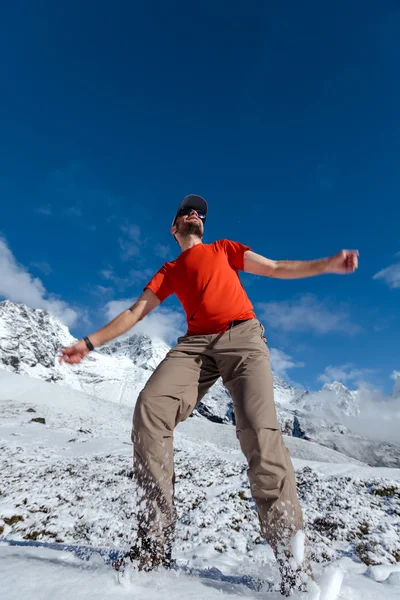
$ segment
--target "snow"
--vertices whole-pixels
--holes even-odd
[[[277,570],[271,549],[259,538],[257,518],[249,491],[244,461],[232,425],[213,423],[198,415],[178,426],[175,437],[176,461],[176,495],[179,520],[174,555],[178,563],[203,571],[211,567],[220,570],[220,575],[210,578],[178,571],[146,574],[136,572],[133,566],[120,577],[97,556],[86,564],[69,552],[43,548],[10,546],[0,542],[0,573],[3,597],[8,600],[49,600],[56,596],[62,600],[98,597],[172,600],[180,597],[207,600],[235,595],[251,598],[282,598],[277,591],[266,591],[278,584]],[[0,485],[0,524],[3,539],[37,539],[43,542],[78,544],[126,549],[135,533],[135,490],[129,475],[131,460],[130,430],[133,405],[117,404],[85,393],[0,369],[0,405],[2,416],[0,431],[1,462]],[[399,528],[400,500],[393,489],[400,489],[400,470],[374,467],[349,461],[347,456],[305,440],[284,437],[292,452],[309,537],[318,562],[313,561],[317,582],[303,598],[310,600],[393,600],[400,595],[400,566],[393,557],[399,550]],[[245,576],[263,580],[266,584],[260,592],[243,585]],[[364,541],[366,557],[381,564],[369,566],[360,561],[355,548]],[[294,540],[294,556],[299,563],[303,557],[304,539],[301,534]],[[36,417],[45,418],[45,425],[30,421]],[[387,496],[375,495],[380,490],[389,491]],[[329,557],[329,562],[320,562],[324,554]]]
[[[398,572],[392,572],[388,578],[387,583],[387,584],[393,586],[397,587],[400,586],[400,573]]]
[[[62,600],[83,600],[97,598],[114,600],[132,598],[136,600],[166,600],[180,598],[209,600],[220,599],[228,594],[221,593],[221,584],[210,585],[209,581],[205,583],[192,577],[174,573],[159,573],[150,575],[139,573],[129,573],[119,580],[116,573],[111,573],[110,569],[98,564],[84,565],[77,559],[72,559],[66,554],[61,556],[55,550],[17,549],[0,546],[0,568],[2,576],[2,598],[9,600],[20,600],[21,597],[38,600],[51,600],[56,597]]]
[[[297,564],[294,567],[302,565],[305,558],[305,551],[306,535],[304,531],[301,530],[297,532],[292,541],[292,549],[293,557]]]
[[[366,571],[365,575],[369,577],[375,581],[380,582],[387,580],[389,576],[393,573],[400,574],[400,564],[394,567],[387,565],[378,565],[371,567]]]
[[[59,347],[74,341],[67,328],[46,312],[3,301],[0,305],[0,574],[4,599],[97,598],[174,599],[179,597],[209,599],[233,596],[278,599],[279,577],[272,551],[259,535],[259,526],[246,475],[247,468],[236,437],[231,399],[219,380],[191,418],[178,426],[175,434],[176,502],[178,518],[174,556],[180,569],[170,572],[138,573],[132,565],[121,577],[96,553],[85,563],[71,551],[71,545],[120,550],[127,549],[136,533],[136,490],[131,478],[132,447],[130,437],[133,408],[139,391],[169,348],[161,340],[135,335],[110,344],[75,367],[58,364],[56,356]],[[307,595],[292,597],[310,600],[391,600],[400,596],[400,448],[393,444],[370,440],[351,433],[344,425],[314,414],[324,411],[327,397],[334,408],[333,413],[358,414],[358,396],[336,381],[315,395],[295,388],[273,375],[278,417],[293,461],[316,578]],[[299,532],[293,542],[294,559],[300,564],[304,557],[304,532]],[[6,541],[49,544],[45,547],[10,546]],[[35,418],[45,419],[45,423],[35,422]]]
[[[301,398],[304,394],[304,390],[301,390],[292,386],[286,382],[281,378],[274,373],[273,374],[273,382],[275,398],[276,403],[283,407],[287,407],[292,408],[292,403],[295,404],[299,398]]]
[[[107,567],[96,561],[86,564],[68,555],[52,550],[29,548],[11,548],[0,544],[0,570],[2,577],[2,597],[8,600],[18,600],[22,597],[34,600],[51,600],[56,597],[62,600],[85,600],[94,598],[115,599],[133,598],[137,600],[175,600],[179,598],[198,600],[212,600],[235,596],[259,599],[281,600],[282,596],[278,592],[253,591],[248,589],[243,585],[233,585],[216,580],[202,579],[177,572],[164,572],[144,574],[129,570],[120,578]],[[319,586],[314,586],[308,595],[292,596],[293,600],[300,598],[311,600],[390,600],[399,600],[399,591],[398,572],[393,572],[383,585],[369,580],[355,569],[344,572],[336,565],[325,570],[330,572],[323,576]],[[338,593],[338,587],[343,578],[343,585]]]
[[[334,566],[330,566],[325,569],[323,576],[319,582],[320,594],[320,598],[324,600],[335,600],[338,598],[342,585],[344,577],[344,573],[339,569]]]

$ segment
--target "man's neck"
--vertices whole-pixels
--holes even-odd
[[[190,235],[186,237],[179,239],[179,243],[182,252],[199,244],[202,244],[202,239],[195,235]]]

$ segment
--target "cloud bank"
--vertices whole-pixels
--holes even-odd
[[[332,332],[342,332],[350,334],[354,334],[360,332],[361,328],[357,325],[351,322],[347,311],[344,307],[332,308],[325,302],[320,301],[313,294],[307,294],[290,301],[262,303],[257,304],[261,320],[265,320],[270,327],[281,330],[285,332],[292,332],[311,331],[317,334],[326,334]]]
[[[5,239],[0,236],[0,298],[7,299],[17,303],[23,303],[30,307],[46,310],[57,318],[69,327],[74,324],[78,317],[78,312],[72,308],[65,302],[55,295],[48,292],[40,279],[32,276],[24,266],[18,263],[7,243]]]
[[[400,262],[397,262],[384,269],[380,271],[374,275],[373,279],[378,280],[383,280],[391,289],[400,288]],[[398,253],[395,255],[397,256],[400,254]]]
[[[163,307],[159,307],[150,313],[131,330],[127,335],[131,335],[135,333],[147,334],[151,337],[158,337],[167,343],[171,345],[176,343],[177,338],[185,333],[186,327],[185,319],[182,312],[176,310]],[[137,298],[126,298],[128,299],[115,300],[108,302],[105,307],[105,312],[108,319],[111,320],[119,314],[133,305]]]
[[[271,367],[275,374],[282,378],[286,380],[291,379],[288,375],[288,369],[299,368],[304,367],[304,362],[295,362],[290,355],[286,354],[285,352],[275,348],[270,348]]]

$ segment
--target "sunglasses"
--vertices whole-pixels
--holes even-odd
[[[203,212],[194,208],[186,207],[179,210],[176,216],[176,218],[181,216],[190,215],[194,210],[198,216],[204,223],[206,219],[206,214]]]

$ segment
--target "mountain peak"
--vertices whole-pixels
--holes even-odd
[[[151,371],[155,369],[159,363],[166,355],[170,348],[165,342],[158,338],[152,338],[146,334],[137,334],[135,333],[129,336],[114,340],[98,351],[104,354],[109,355],[124,356],[130,358],[135,365]]]
[[[351,390],[345,386],[342,382],[336,381],[335,381],[331,383],[326,383],[322,388],[322,390],[331,391],[333,391],[337,393],[350,394],[351,394]]]
[[[273,380],[274,392],[275,400],[282,406],[290,405],[290,403],[296,400],[303,395],[304,391],[293,386],[289,384],[279,376],[273,373]]]
[[[39,374],[54,366],[55,360],[60,347],[71,344],[74,340],[66,326],[46,311],[29,307],[24,304],[18,304],[7,300],[0,303],[0,364],[11,370],[28,373],[36,368]]]
[[[41,327],[51,327],[62,331],[70,337],[68,328],[59,319],[43,309],[30,307],[23,303],[15,303],[9,300],[0,301],[0,317],[3,323],[5,322],[10,324],[12,323],[16,329],[16,327],[25,329],[37,325]]]
[[[356,416],[360,413],[359,400],[359,396],[357,391],[353,391],[348,388],[341,382],[337,381],[325,384],[319,392],[304,394],[297,403],[298,407],[310,412],[324,414],[340,420],[340,415]]]

